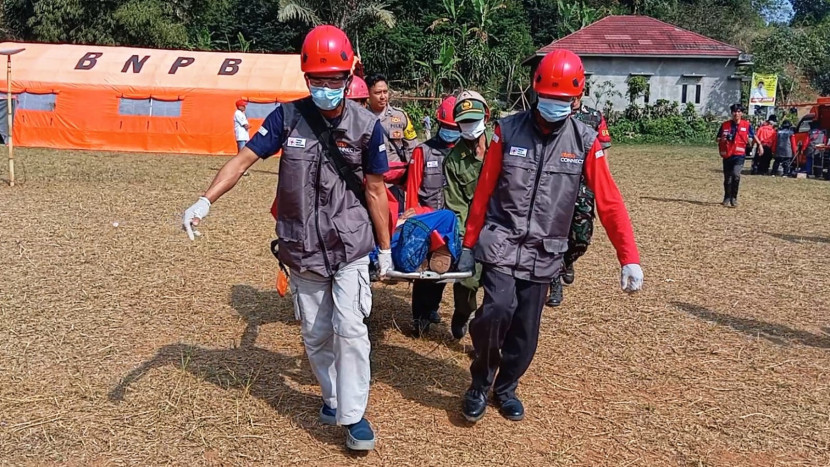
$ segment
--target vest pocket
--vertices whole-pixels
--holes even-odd
[[[556,276],[561,267],[563,254],[567,251],[568,246],[568,242],[567,238],[556,237],[558,238],[546,238],[542,239],[541,248],[537,248],[534,266],[534,276],[541,278],[552,278]]]
[[[371,246],[374,245],[374,238],[372,224],[360,218],[355,214],[347,217],[342,215],[331,219],[339,236],[345,251],[345,261],[349,263],[367,254],[371,250]],[[347,213],[363,208],[349,209]]]
[[[476,246],[477,252],[476,256],[481,258],[488,263],[499,263],[503,258],[506,248],[507,240],[510,235],[508,230],[496,224],[486,224],[480,233],[477,245]]]

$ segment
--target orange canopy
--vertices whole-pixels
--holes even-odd
[[[12,57],[12,89],[18,101],[13,131],[15,145],[56,148],[181,153],[236,154],[233,125],[236,100],[243,99],[249,102],[247,110],[251,135],[277,103],[293,100],[309,94],[300,67],[299,55],[290,55],[184,51],[79,45],[16,43],[0,43],[0,49],[23,48],[27,49]],[[6,90],[5,76],[1,76],[0,85]]]

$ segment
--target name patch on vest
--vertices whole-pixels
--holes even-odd
[[[745,132],[747,131],[747,129],[742,127],[741,129],[740,127],[740,131]]]
[[[528,149],[519,147],[511,146],[509,153],[510,156],[526,157],[527,155],[527,150]]]
[[[260,127],[257,132],[263,136],[267,136],[268,132],[268,130],[263,126],[264,127]]]
[[[584,159],[577,158],[577,155],[572,153],[563,152],[561,155],[561,162],[567,163],[582,164],[584,161]]]
[[[436,168],[439,166],[438,161],[427,161],[427,168]]]
[[[304,148],[306,147],[306,139],[304,138],[289,137],[286,144],[288,148],[289,147]]]

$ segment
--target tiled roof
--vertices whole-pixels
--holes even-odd
[[[647,16],[620,15],[606,17],[578,31],[539,49],[535,55],[539,56],[544,55],[553,50],[561,48],[568,49],[581,56],[646,56],[713,57],[736,58],[743,52],[737,48],[730,45],[678,27]]]

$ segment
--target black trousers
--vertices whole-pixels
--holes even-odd
[[[780,167],[782,171],[781,175],[786,176],[790,175],[790,170],[791,158],[782,158],[776,157],[773,164],[772,171],[772,175],[777,175]]]
[[[444,290],[446,284],[433,281],[423,280],[417,280],[413,282],[412,301],[412,315],[414,320],[427,319],[430,313],[439,309]],[[453,285],[454,309],[454,314],[462,313],[467,318],[476,310],[476,289],[469,288],[456,281]]]
[[[757,156],[759,159],[758,163],[757,172],[760,175],[769,175],[770,165],[772,161],[773,157],[773,153],[772,149],[768,146],[763,146],[763,154]]]
[[[728,199],[732,198],[737,199],[740,181],[741,173],[744,164],[745,156],[733,156],[728,158],[723,159],[724,189],[724,199]]]
[[[484,297],[482,307],[477,311],[469,329],[476,355],[471,365],[472,387],[486,392],[491,386],[497,399],[503,401],[514,397],[519,380],[529,367],[537,348],[541,315],[547,295],[548,284],[520,280],[485,266],[482,275],[482,285],[484,289]]]

